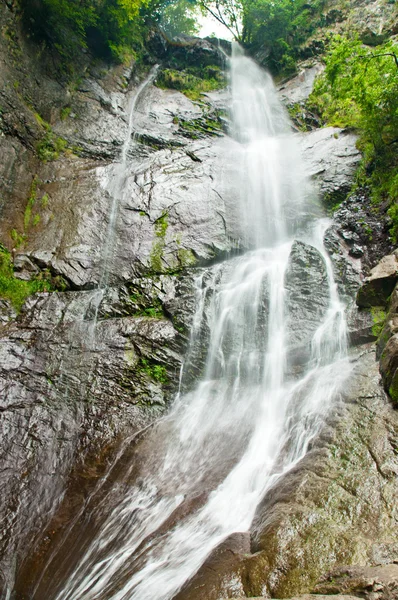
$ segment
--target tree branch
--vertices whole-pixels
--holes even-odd
[[[364,56],[359,56],[359,58],[364,59],[371,60],[369,59],[386,56],[390,56],[393,57],[397,68],[398,70],[398,56],[394,53],[389,53],[375,54]]]
[[[218,4],[217,2],[217,7],[218,13],[217,13],[211,9],[208,5],[203,2],[201,2],[201,4],[205,10],[207,10],[216,20],[227,28],[233,36],[235,40],[235,41],[239,42],[240,40],[239,36],[239,32],[237,32],[238,34],[237,36],[236,34],[232,28],[227,24],[219,10]]]

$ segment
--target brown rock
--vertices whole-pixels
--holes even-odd
[[[353,567],[337,569],[330,572],[322,580],[313,590],[317,593],[329,594],[334,592],[353,593],[357,597],[373,600],[395,600],[398,596],[398,564],[391,564],[382,566],[368,567]]]
[[[366,279],[363,285],[359,290],[357,296],[357,304],[362,308],[366,308],[386,305],[390,296],[393,291],[398,279],[398,250],[392,254],[384,257],[371,272],[370,276]]]
[[[398,334],[396,333],[388,341],[382,353],[380,361],[380,370],[385,388],[388,393],[394,402],[398,402]]]

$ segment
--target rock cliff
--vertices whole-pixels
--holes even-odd
[[[121,67],[89,67],[74,88],[55,78],[33,44],[22,35],[12,4],[0,3],[0,153],[0,240],[11,252],[16,275],[23,281],[46,272],[58,289],[29,296],[18,315],[7,300],[0,304],[1,515],[5,515],[0,544],[2,594],[16,585],[21,598],[27,598],[39,559],[32,550],[51,547],[52,535],[46,528],[51,523],[54,539],[73,510],[80,505],[114,457],[120,439],[140,433],[165,411],[177,389],[195,303],[195,275],[209,271],[215,261],[244,249],[238,235],[234,210],[236,195],[224,159],[233,141],[225,132],[227,93],[221,89],[194,102],[176,90],[162,89],[147,77],[154,65]],[[360,231],[348,236],[355,202],[351,199],[341,210],[326,236],[340,286],[350,306],[350,334],[357,347],[352,357],[354,371],[348,387],[305,459],[268,494],[259,508],[250,534],[225,542],[178,598],[290,597],[307,591],[347,600],[360,597],[376,600],[395,598],[398,533],[395,501],[398,492],[397,415],[380,384],[372,341],[377,339],[385,388],[396,401],[396,289],[391,300],[389,318],[381,333],[374,331],[374,318],[357,310],[354,299],[364,275],[389,247],[381,231],[379,247],[370,253]],[[300,134],[308,171],[323,195],[339,199],[347,194],[360,156],[354,134],[332,127]],[[325,276],[318,251],[297,241],[291,254],[287,290],[294,300],[290,317],[290,346],[298,369],[307,341],[297,337],[297,322],[304,323],[309,334],[326,305],[322,289]],[[189,47],[189,61],[221,61],[216,50],[205,41]],[[313,76],[290,83],[289,98],[300,98],[309,93]],[[126,147],[128,169],[116,191],[122,148]],[[315,280],[317,292],[310,307],[304,308],[299,296],[309,296]],[[106,260],[108,288],[98,290]],[[158,74],[162,73],[164,56],[158,56]],[[315,272],[308,281],[308,268]]]

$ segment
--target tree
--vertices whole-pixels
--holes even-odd
[[[199,8],[196,3],[189,0],[178,0],[173,2],[163,3],[160,7],[158,21],[159,25],[166,35],[168,37],[172,38],[178,36],[179,34],[194,35],[198,32],[198,24],[197,19]]]
[[[80,50],[89,47],[96,53],[104,56],[109,55],[119,59],[122,49],[136,41],[140,26],[140,9],[148,0],[20,0],[25,23],[34,37],[45,42],[50,48],[55,48],[64,59],[66,66],[75,59]]]
[[[244,0],[199,0],[202,10],[206,11],[227,28],[233,36],[236,41],[241,42],[242,40],[242,26],[241,21],[243,9],[243,4]]]
[[[326,57],[325,73],[316,84],[310,99],[314,107],[329,124],[356,129],[360,135],[358,145],[363,153],[364,158],[358,175],[359,183],[370,186],[374,201],[388,200],[391,204],[389,212],[392,222],[391,232],[394,239],[398,242],[398,155],[397,151],[398,137],[398,46],[393,40],[375,48],[370,48],[363,45],[358,37],[346,38],[336,36]]]

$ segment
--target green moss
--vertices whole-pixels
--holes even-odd
[[[288,109],[289,115],[291,119],[300,131],[306,132],[306,131],[310,130],[305,120],[305,107],[298,103],[289,106]]]
[[[147,316],[153,318],[163,318],[164,316],[163,311],[155,307],[146,307],[148,308],[144,308],[142,312],[142,316]]]
[[[167,384],[168,382],[167,372],[166,368],[162,365],[152,362],[145,358],[141,357],[139,362],[138,369],[139,370],[145,373],[153,380],[162,384]]]
[[[196,264],[196,259],[193,253],[190,249],[179,248],[177,251],[177,257],[182,268],[192,266]]]
[[[31,281],[24,281],[15,277],[12,264],[11,255],[0,243],[0,297],[8,300],[17,311],[19,311],[27,298],[35,292],[51,291],[54,287],[50,274],[47,272],[43,272],[38,275]]]
[[[67,149],[67,141],[60,137],[56,137],[52,132],[48,134],[41,140],[37,146],[37,153],[39,157],[43,162],[47,162],[55,160]]]
[[[41,201],[41,206],[42,208],[46,208],[48,204],[49,198],[48,194],[46,192],[42,197],[40,203]]]
[[[26,234],[19,234],[16,229],[12,229],[10,233],[10,235],[15,244],[15,248],[17,248],[23,245],[26,241]]]
[[[31,185],[29,197],[27,203],[24,214],[24,230],[26,231],[29,227],[31,219],[32,210],[36,201],[37,195],[37,189],[39,184],[39,180],[36,174]]]
[[[157,297],[148,298],[143,294],[139,292],[135,291],[130,294],[130,298],[131,302],[135,305],[134,316],[141,316],[160,319],[164,318],[164,314],[163,307],[160,301]]]
[[[186,334],[187,332],[187,328],[180,322],[177,319],[173,318],[173,326],[175,330],[182,334]]]
[[[391,221],[391,226],[389,231],[394,244],[398,244],[398,203],[396,202],[388,209],[388,215]],[[397,192],[393,197],[398,198],[398,189]],[[398,177],[397,179],[397,185],[398,183]]]
[[[204,93],[223,88],[226,84],[224,76],[220,68],[216,66],[208,66],[204,68],[194,67],[184,70],[164,69],[158,77],[156,83],[158,87],[175,89],[182,92],[189,98],[194,101],[199,101]]]
[[[68,146],[67,142],[64,138],[56,136],[53,131],[50,124],[43,119],[38,113],[34,113],[36,119],[38,123],[43,130],[43,137],[36,146],[36,150],[39,158],[44,162],[52,161],[57,159],[61,153],[65,152]]]
[[[392,400],[396,403],[398,403],[398,369],[397,369],[394,374],[391,384],[389,388],[389,394]]]
[[[386,313],[384,309],[380,307],[372,307],[371,310],[372,319],[373,319],[372,333],[374,337],[378,338],[382,331],[386,318]]]
[[[179,119],[178,124],[182,134],[192,139],[197,139],[206,135],[215,135],[219,136],[222,129],[222,124],[219,119],[220,115],[219,113],[212,113],[199,118],[190,120]]]
[[[63,107],[60,112],[60,118],[62,121],[66,120],[69,116],[71,112],[71,107],[67,106],[65,107]]]
[[[155,223],[155,235],[160,238],[164,240],[168,226],[168,213],[164,212],[161,217],[159,217]]]
[[[168,213],[164,212],[157,220],[155,223],[155,233],[156,239],[153,245],[150,256],[150,262],[151,270],[155,273],[160,273],[164,271],[163,267],[162,258],[165,246],[165,239],[167,231],[168,225]]]

